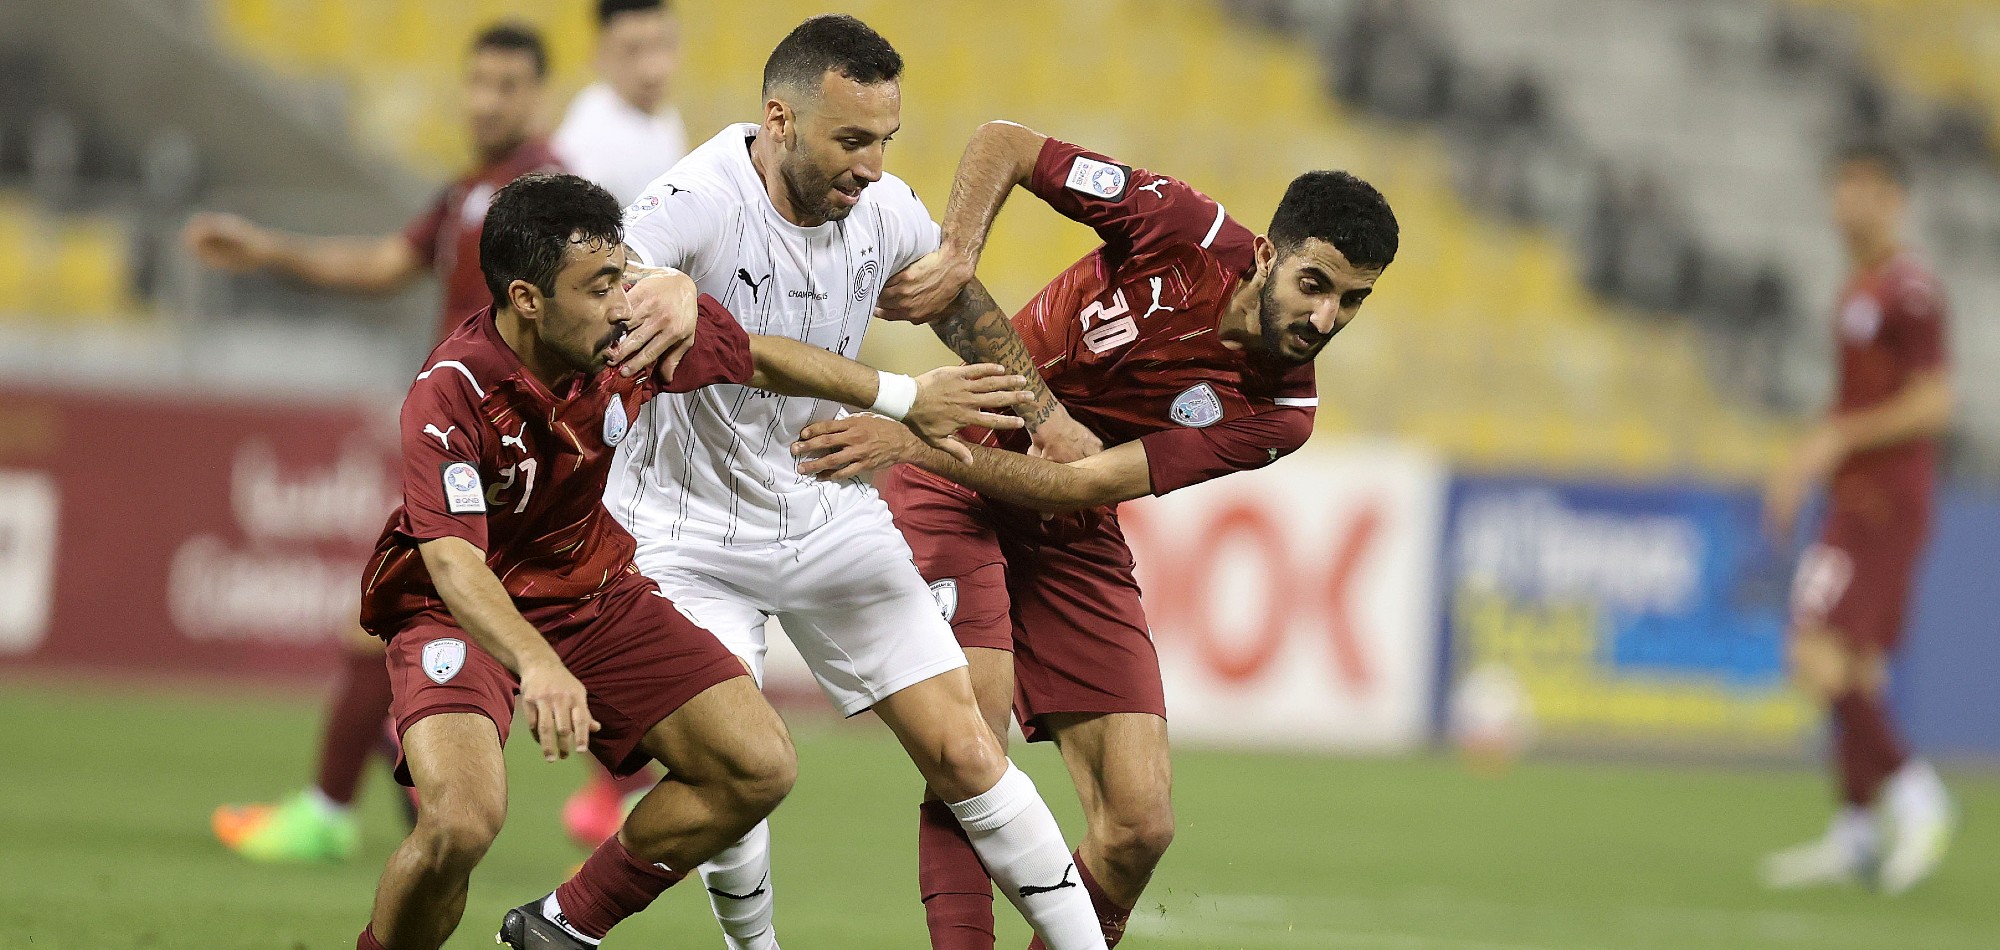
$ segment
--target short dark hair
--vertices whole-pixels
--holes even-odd
[[[597,22],[601,28],[609,23],[615,17],[626,12],[650,12],[654,11],[667,12],[670,5],[664,0],[597,0]]]
[[[1878,139],[1862,139],[1845,143],[1835,150],[1830,166],[1835,171],[1852,164],[1871,164],[1886,177],[1901,187],[1907,188],[1910,183],[1910,170],[1908,162],[1902,151],[1889,142]]]
[[[531,26],[518,22],[504,22],[488,27],[476,36],[471,47],[473,53],[491,50],[497,51],[525,53],[533,59],[536,77],[540,79],[547,76],[549,64],[546,48],[539,32]]]
[[[1311,171],[1300,175],[1290,183],[1273,217],[1266,236],[1281,254],[1289,253],[1312,237],[1331,243],[1355,267],[1376,269],[1386,267],[1396,256],[1400,227],[1386,199],[1369,183],[1345,171]]]
[[[822,14],[808,18],[793,30],[776,46],[765,64],[763,76],[763,94],[768,98],[777,86],[787,86],[816,91],[822,75],[830,70],[857,82],[870,85],[898,79],[904,66],[902,58],[885,38],[857,18],[844,14]]]
[[[525,280],[551,296],[568,248],[574,242],[618,244],[622,242],[622,211],[617,201],[603,188],[576,175],[531,173],[516,179],[495,193],[484,218],[479,244],[480,267],[496,309],[507,305],[507,289],[514,280]]]

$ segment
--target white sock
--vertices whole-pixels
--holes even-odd
[[[1948,809],[1948,797],[1941,780],[1931,766],[1923,760],[1912,757],[1888,780],[1884,796],[1892,813],[1899,822],[1934,818]]]
[[[724,933],[728,950],[778,950],[773,921],[774,900],[770,878],[770,835],[768,822],[761,822],[737,842],[717,855],[699,869],[714,914]],[[720,892],[735,896],[725,898]]]
[[[1829,830],[1829,836],[1852,854],[1859,856],[1873,856],[1879,852],[1879,827],[1876,815],[1872,809],[1847,804],[1837,813]]]
[[[571,936],[592,946],[600,945],[601,940],[587,936],[570,925],[561,908],[556,894],[552,891],[545,898],[541,906],[542,916],[555,924]]]
[[[1010,762],[1006,773],[990,790],[972,799],[949,805],[995,882],[1051,950],[1102,950],[1106,946],[1100,925],[1054,816],[1038,794],[1033,781]]]

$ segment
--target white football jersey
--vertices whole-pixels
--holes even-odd
[[[940,231],[911,187],[891,174],[868,186],[847,218],[807,229],[781,218],[750,159],[749,144],[761,127],[748,123],[729,126],[653,182],[625,212],[626,243],[643,264],[678,268],[694,278],[700,291],[721,301],[750,333],[791,337],[851,358],[856,356],[886,278],[939,247]],[[842,506],[874,494],[861,482],[825,483],[799,474],[789,448],[804,426],[841,415],[845,408],[821,400],[785,397],[742,386],[719,385],[684,394],[663,394],[646,403],[620,447],[604,500],[613,515],[635,535],[641,547],[687,540],[749,545],[797,538],[825,523]]]

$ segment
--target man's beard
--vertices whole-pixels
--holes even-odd
[[[843,219],[852,208],[836,206],[831,198],[832,179],[818,180],[816,186],[802,157],[795,162],[789,161],[781,164],[781,171],[791,198],[794,209],[802,218],[823,222]]]
[[[1276,315],[1279,309],[1274,287],[1267,281],[1259,293],[1258,325],[1265,358],[1289,366],[1303,365],[1311,362],[1332,338],[1332,334],[1325,334],[1303,357],[1295,358],[1287,353],[1285,346],[1286,333],[1296,326],[1303,338],[1310,339],[1320,334],[1307,322],[1301,321],[1288,325],[1280,325]]]

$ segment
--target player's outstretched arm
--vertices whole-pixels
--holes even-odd
[[[283,274],[323,288],[358,293],[390,293],[408,286],[424,273],[424,265],[407,239],[398,234],[364,237],[317,237],[264,228],[234,214],[204,213],[193,216],[182,231],[183,242],[203,265],[236,273],[261,270]]]
[[[419,550],[433,583],[458,625],[481,647],[519,677],[521,698],[532,730],[548,761],[564,758],[587,745],[589,735],[600,728],[588,710],[585,688],[566,668],[538,631],[523,618],[479,549],[462,538],[444,537],[419,543]]]
[[[926,446],[887,421],[862,415],[808,425],[793,448],[794,456],[809,459],[798,466],[801,473],[831,480],[856,477],[907,461],[1006,502],[1054,514],[1114,504],[1151,494],[1152,482],[1145,449],[1137,440],[1076,461],[1062,464],[1020,453],[970,445],[970,460],[956,457]]]
[[[1000,119],[983,124],[971,137],[958,165],[944,216],[940,248],[896,274],[885,286],[878,303],[878,315],[888,319],[925,323],[942,310],[973,277],[995,219],[1014,186],[1027,184],[1047,137],[1023,126]]]
[[[1032,398],[1022,377],[1008,374],[1007,368],[989,363],[937,368],[916,378],[880,372],[839,355],[790,338],[749,335],[754,371],[749,386],[781,394],[825,399],[868,410],[901,422],[915,436],[956,456],[965,456],[964,447],[952,436],[962,428],[975,425],[998,429],[1022,428],[1024,421],[1007,410],[1016,410]]]
[[[976,277],[962,288],[944,314],[931,324],[939,339],[969,363],[997,363],[1026,380],[1033,401],[1017,409],[1040,452],[1055,461],[1067,463],[1102,451],[1102,444],[1095,435],[1071,417],[1042,379],[1033,357],[1010,320]]]

